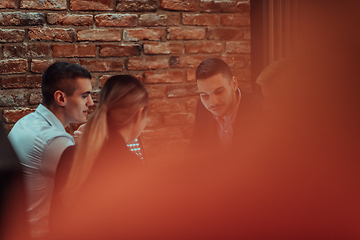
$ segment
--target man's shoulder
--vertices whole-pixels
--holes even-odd
[[[23,117],[17,121],[11,130],[9,134],[9,136],[13,135],[14,134],[22,134],[20,135],[29,134],[35,134],[33,135],[41,134],[44,130],[48,129],[50,130],[52,126],[45,120],[42,116],[35,112],[33,112]]]
[[[34,112],[27,115],[22,118],[14,125],[9,134],[9,138],[12,143],[16,142],[18,144],[19,142],[28,141],[32,142],[37,141],[43,142],[43,144],[47,144],[51,139],[58,137],[64,137],[72,139],[72,136],[63,129],[60,129],[52,124],[46,119],[41,115],[36,112]]]

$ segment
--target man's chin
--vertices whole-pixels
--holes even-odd
[[[219,113],[221,112],[215,111],[210,111],[215,117],[219,118],[223,117],[223,114]]]
[[[75,122],[73,123],[77,124],[81,124],[85,122],[86,122],[87,118],[85,117],[86,118],[79,119]]]

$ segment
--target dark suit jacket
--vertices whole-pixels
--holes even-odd
[[[241,141],[246,141],[246,135],[251,134],[251,130],[261,118],[262,112],[262,100],[259,96],[252,94],[246,94],[242,93],[240,104],[238,111],[233,124],[233,137],[232,146],[224,148],[221,143],[217,128],[217,122],[211,113],[204,106],[200,100],[198,101],[196,110],[194,131],[190,144],[190,150],[194,153],[206,153],[211,154],[218,151],[222,152],[230,148],[235,148],[241,145]]]

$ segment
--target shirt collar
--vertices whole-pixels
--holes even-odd
[[[65,129],[64,127],[58,118],[47,108],[43,105],[41,104],[40,103],[35,112],[42,116],[49,124],[49,125],[54,126],[58,129],[61,129],[65,131]]]

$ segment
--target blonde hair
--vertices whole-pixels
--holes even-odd
[[[104,143],[109,138],[109,131],[115,131],[124,127],[131,123],[139,109],[144,108],[143,114],[146,110],[148,102],[148,93],[144,86],[135,78],[129,75],[116,75],[107,80],[100,92],[100,97],[98,107],[91,115],[86,123],[76,148],[71,168],[67,182],[62,193],[64,200],[70,198],[81,186],[85,182],[91,171],[95,161]]]

